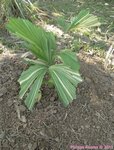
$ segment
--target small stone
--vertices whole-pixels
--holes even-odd
[[[3,93],[0,93],[0,97],[4,96],[3,95]]]
[[[0,89],[0,97],[4,95],[5,93],[6,95],[7,89],[4,87]]]
[[[57,136],[55,139],[56,142],[59,142],[59,138]]]
[[[84,126],[87,128],[90,128],[90,126],[88,125]]]
[[[22,116],[20,120],[24,123],[26,123],[26,117],[24,116]]]
[[[3,101],[3,98],[0,98],[0,102]]]
[[[2,131],[0,134],[0,139],[3,139],[5,135],[5,132]]]
[[[26,109],[27,108],[23,105],[20,105],[19,108],[21,112],[24,112]]]
[[[23,124],[23,128],[26,128],[27,124]]]
[[[8,104],[9,107],[13,105],[13,101],[12,100],[8,100],[7,104]]]
[[[54,101],[55,99],[55,97],[54,96],[50,98],[50,101]]]
[[[31,150],[35,150],[37,147],[37,143],[31,144],[30,142],[28,145],[28,149]]]
[[[111,73],[110,75],[113,79],[114,77],[114,73]]]
[[[81,125],[81,129],[84,129],[84,126]]]
[[[30,142],[28,145],[28,149],[31,150],[32,148],[32,144]]]
[[[100,126],[96,126],[97,129],[100,129]]]
[[[57,110],[53,110],[53,114],[56,114],[57,112]]]

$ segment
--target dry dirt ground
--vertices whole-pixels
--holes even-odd
[[[36,104],[32,112],[28,111],[23,102],[18,98],[19,86],[17,80],[21,73],[26,67],[21,58],[21,54],[17,52],[17,54],[6,51],[0,54],[0,150],[70,150],[70,146],[73,144],[82,145],[114,145],[114,78],[113,74],[105,70],[102,64],[102,60],[96,56],[91,56],[83,52],[83,51],[79,53],[79,57],[81,66],[81,73],[84,80],[77,88],[77,98],[70,106],[66,108],[62,106],[58,99],[54,89],[49,89],[48,87],[42,88],[43,95],[41,101]]]
[[[110,149],[114,149],[114,84],[114,73],[109,70],[105,70],[103,63],[103,59],[96,56],[83,51],[83,49],[80,51],[78,56],[80,60],[81,67],[80,71],[84,80],[78,85],[77,92],[77,99],[73,101],[73,103],[66,108],[59,102],[56,92],[52,89],[48,87],[42,87],[42,97],[39,103],[36,104],[32,112],[28,111],[24,104],[23,100],[20,100],[18,94],[20,89],[19,85],[17,81],[21,73],[27,67],[24,63],[21,58],[22,52],[19,51],[11,53],[6,46],[0,45],[0,53],[3,48],[3,51],[0,55],[0,150],[70,150],[71,145],[80,145],[84,146],[88,145],[92,146],[97,145],[107,145],[111,146]],[[102,0],[101,3],[97,3],[94,0],[94,4],[98,4],[98,8],[101,12],[105,18],[108,12],[111,11],[110,6],[104,6],[107,8],[102,11]],[[96,9],[95,5],[91,5],[92,0],[87,0],[91,9]],[[58,2],[62,2],[60,0],[53,2],[57,3],[61,8],[63,6],[58,4]],[[79,0],[80,5],[82,5],[81,0]],[[48,5],[46,0],[44,4]],[[76,5],[73,4],[75,10]],[[7,35],[5,35],[5,39],[7,39]],[[9,42],[10,45],[14,42]],[[69,8],[69,2],[68,4],[68,10]],[[109,16],[107,17],[112,20]],[[107,12],[106,14],[103,12]],[[72,5],[71,8],[72,11]]]

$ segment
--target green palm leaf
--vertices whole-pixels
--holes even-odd
[[[76,87],[78,83],[82,81],[82,80],[79,74],[76,73],[68,67],[67,67],[63,65],[54,65],[49,68],[50,74],[53,80],[53,82],[59,95],[60,99],[65,106],[69,105],[69,103],[70,103],[74,100],[72,99],[76,99]]]
[[[7,27],[8,30],[15,34],[19,37],[26,41],[28,43],[29,43],[27,46],[32,52],[34,54],[38,57],[46,61],[51,61],[50,59],[52,58],[51,54],[54,54],[49,51],[54,51],[56,47],[55,44],[56,46],[55,42],[55,38],[53,34],[45,31],[45,30],[40,27],[33,24],[29,21],[28,20],[17,18],[19,19],[11,18],[9,22],[6,27]],[[50,42],[51,41],[53,42]]]
[[[80,66],[75,52],[70,52],[72,51],[64,50],[66,51],[61,51],[59,55],[60,58],[64,64],[68,66],[72,69],[76,71],[79,71]]]
[[[82,10],[77,16],[73,18],[69,27],[68,30],[79,29],[81,28],[86,29],[93,27],[99,26],[100,24],[100,22],[99,22],[97,17],[91,14],[90,14],[88,10]]]
[[[25,101],[25,103],[30,110],[31,110],[35,103],[36,99],[36,97],[37,97],[40,90],[40,89],[42,82],[42,81],[47,70],[47,67],[45,65],[37,64],[38,65],[34,65],[30,67],[28,68],[30,69],[28,69],[22,73],[18,81],[20,83],[21,87],[20,93],[18,94],[20,94],[20,98],[24,98],[23,97],[28,90],[30,90],[30,92],[27,97]]]
[[[34,83],[31,87],[30,92],[27,96],[26,100],[25,98],[25,103],[29,110],[33,110],[32,109],[34,105],[37,100],[37,97],[39,101],[39,99],[40,89],[44,75],[43,73],[42,75],[38,76]]]

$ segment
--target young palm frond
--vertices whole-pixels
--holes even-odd
[[[20,98],[22,98],[26,96],[25,103],[27,107],[31,110],[33,107],[36,101],[38,101],[41,96],[41,92],[40,89],[44,79],[45,74],[48,74],[50,79],[49,80],[51,79],[54,86],[55,86],[56,90],[58,93],[59,98],[65,106],[69,105],[75,98],[76,100],[76,88],[78,84],[82,81],[82,79],[79,73],[79,70],[80,66],[77,58],[75,52],[72,52],[67,50],[63,50],[59,52],[56,52],[56,44],[54,35],[50,32],[46,32],[45,30],[38,26],[38,27],[33,24],[29,21],[24,19],[11,19],[7,25],[8,30],[24,40],[29,50],[35,55],[37,59],[35,60],[25,59],[29,62],[30,66],[27,70],[22,73],[18,81],[19,81],[21,87],[20,94]],[[60,60],[61,64],[56,64],[56,60]]]
[[[71,23],[68,29],[68,30],[83,29],[89,29],[93,27],[96,27],[100,25],[100,22],[99,22],[97,17],[91,14],[90,14],[88,10],[82,10],[77,16],[72,18]]]
[[[98,16],[95,16],[91,14],[90,14],[88,10],[81,10],[79,14],[71,19],[71,21],[66,21],[64,17],[59,17],[57,20],[57,22],[63,30],[68,32],[69,31],[83,30],[82,29],[85,31],[90,29],[94,27],[100,26],[100,23],[97,17]]]

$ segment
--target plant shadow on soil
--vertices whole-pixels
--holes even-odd
[[[23,63],[21,59],[20,54],[7,54],[2,53],[0,57],[0,149],[3,150],[65,150],[70,149],[70,144],[85,145],[114,145],[114,95],[113,91],[114,83],[114,78],[110,76],[110,74],[105,71],[102,65],[95,55],[93,58],[92,56],[88,57],[84,52],[80,52],[79,56],[81,67],[81,73],[83,77],[84,81],[80,83],[77,89],[77,99],[73,101],[73,103],[66,108],[63,107],[61,103],[57,99],[57,97],[53,89],[50,89],[46,87],[42,90],[43,94],[42,98],[40,102],[36,104],[32,112],[28,111],[23,102],[18,98],[19,86],[17,80],[20,75],[22,71],[26,67]]]

